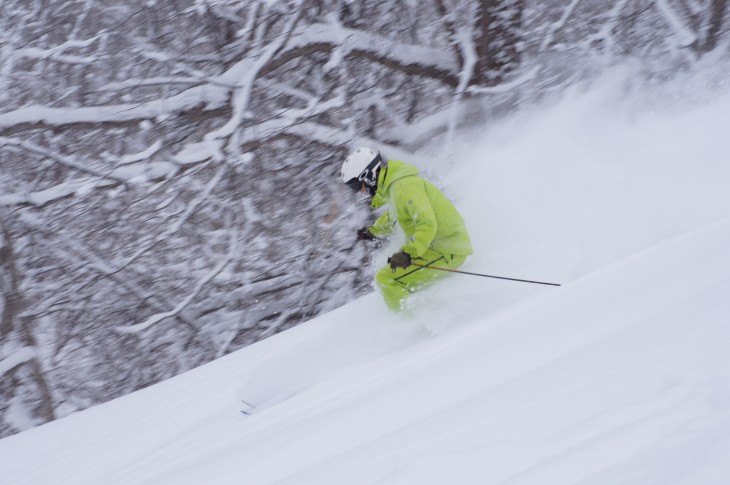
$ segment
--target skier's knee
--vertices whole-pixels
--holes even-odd
[[[395,279],[394,274],[388,266],[380,270],[376,273],[375,280],[378,289],[383,297],[386,304],[391,310],[399,310],[401,306],[401,302],[403,298],[408,295],[409,291],[406,287]]]

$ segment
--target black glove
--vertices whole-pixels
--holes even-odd
[[[377,238],[370,232],[368,228],[364,227],[366,228],[362,228],[357,231],[357,240],[360,241],[360,240],[375,241]]]
[[[395,253],[388,259],[391,269],[401,268],[405,269],[411,265],[411,258],[409,254],[400,250],[399,252]]]

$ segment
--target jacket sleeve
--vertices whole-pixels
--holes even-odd
[[[437,223],[435,214],[430,201],[426,193],[422,178],[418,182],[410,184],[407,188],[398,194],[397,201],[399,206],[398,213],[403,213],[406,218],[409,219],[414,229],[413,234],[402,248],[402,250],[414,258],[422,256],[430,246],[437,232]]]
[[[368,228],[371,234],[378,237],[390,235],[393,231],[394,223],[391,219],[390,212],[391,211],[387,210],[382,214],[381,214],[371,227]]]

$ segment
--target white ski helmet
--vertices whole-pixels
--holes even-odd
[[[355,191],[359,191],[363,182],[366,184],[372,196],[375,192],[377,183],[378,169],[383,165],[383,161],[379,152],[367,147],[360,147],[353,151],[344,161],[341,170],[341,180]]]

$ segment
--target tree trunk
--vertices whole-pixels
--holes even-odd
[[[0,217],[0,298],[2,298],[0,308],[0,339],[4,340],[13,330],[13,320],[18,304],[18,295],[16,291],[17,285],[15,279],[14,267],[12,263],[12,252],[9,234],[5,227],[2,217]]]
[[[706,33],[702,41],[698,46],[698,54],[701,55],[708,53],[716,47],[719,35],[722,30],[722,27],[724,23],[724,18],[727,7],[727,0],[711,0],[710,5],[710,13]]]
[[[0,324],[0,338],[5,339],[13,332],[17,332],[21,344],[32,348],[38,351],[38,347],[30,329],[30,317],[18,317],[22,307],[14,258],[11,235],[1,215],[0,216],[0,287],[4,300]],[[39,402],[38,409],[39,416],[46,422],[54,420],[55,416],[51,390],[45,378],[39,357],[37,353],[34,357],[23,365],[28,365],[37,389]]]
[[[520,59],[519,45],[523,7],[523,0],[480,0],[476,20],[476,30],[475,47],[478,58],[475,68],[474,77],[475,82],[482,85],[496,85],[503,81],[505,76],[518,66]]]

